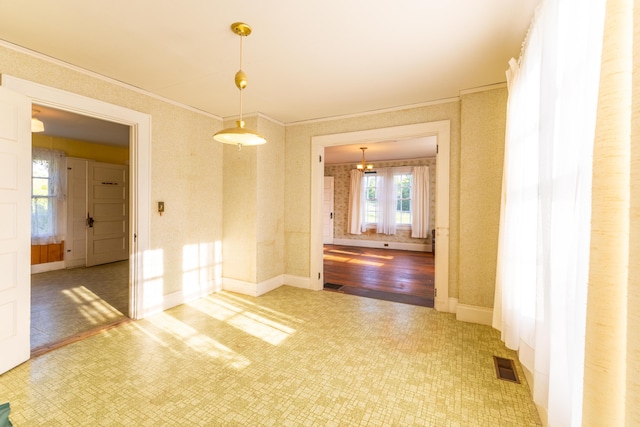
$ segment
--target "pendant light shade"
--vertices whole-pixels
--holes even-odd
[[[222,143],[238,145],[241,147],[243,145],[260,145],[267,142],[265,137],[252,130],[245,127],[244,121],[238,120],[236,123],[237,127],[223,129],[214,135],[215,140]]]
[[[44,132],[44,123],[35,116],[40,113],[40,111],[35,109],[32,109],[31,130],[32,133]]]
[[[237,145],[240,150],[243,145],[258,145],[266,143],[266,138],[257,132],[246,127],[242,114],[242,93],[248,84],[248,80],[246,75],[242,69],[242,39],[251,34],[251,27],[245,23],[237,22],[231,25],[231,30],[236,34],[240,36],[240,68],[235,77],[235,82],[236,86],[239,90],[240,96],[240,109],[239,120],[236,121],[236,127],[223,129],[212,136],[216,141],[227,144]]]

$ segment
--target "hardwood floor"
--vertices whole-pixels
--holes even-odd
[[[325,289],[339,292],[430,307],[434,307],[434,257],[432,253],[356,247],[335,245],[324,245],[324,267]]]

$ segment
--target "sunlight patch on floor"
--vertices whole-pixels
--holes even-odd
[[[278,345],[288,338],[296,330],[281,323],[261,315],[227,302],[221,301],[214,297],[206,297],[187,304],[193,307],[217,320],[223,321],[232,326],[250,335],[260,339],[272,345]]]
[[[182,342],[193,350],[224,362],[235,369],[242,369],[251,364],[250,360],[235,352],[228,347],[199,332],[194,328],[166,313],[163,312],[149,317],[148,320],[154,325]]]
[[[97,324],[109,320],[120,318],[123,314],[115,309],[90,290],[83,286],[79,286],[69,289],[62,290],[62,293],[73,302],[77,309],[90,324]]]

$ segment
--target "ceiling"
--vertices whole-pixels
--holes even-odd
[[[250,80],[243,97],[244,114],[260,113],[285,124],[412,105],[459,96],[459,91],[504,82],[508,59],[518,55],[538,0],[353,0],[325,0],[321,2],[286,0],[187,0],[179,2],[151,0],[94,2],[83,0],[60,0],[53,2],[39,0],[1,1],[0,39],[222,118],[238,116],[239,96],[233,80],[239,65],[239,37],[230,30],[230,23],[242,21],[251,25],[253,33],[243,41],[243,69]]]

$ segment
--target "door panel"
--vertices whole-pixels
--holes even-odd
[[[31,100],[0,86],[0,273],[0,370],[0,374],[29,359],[30,355],[30,208],[31,186],[31,139],[30,126]]]
[[[66,247],[65,266],[70,267],[85,266],[87,253],[86,248],[86,238],[87,198],[87,159],[67,158],[67,184],[68,188],[67,197],[67,232]]]
[[[96,265],[128,259],[128,166],[100,163],[91,161],[88,165],[88,216],[90,224],[87,230],[87,266]]]

